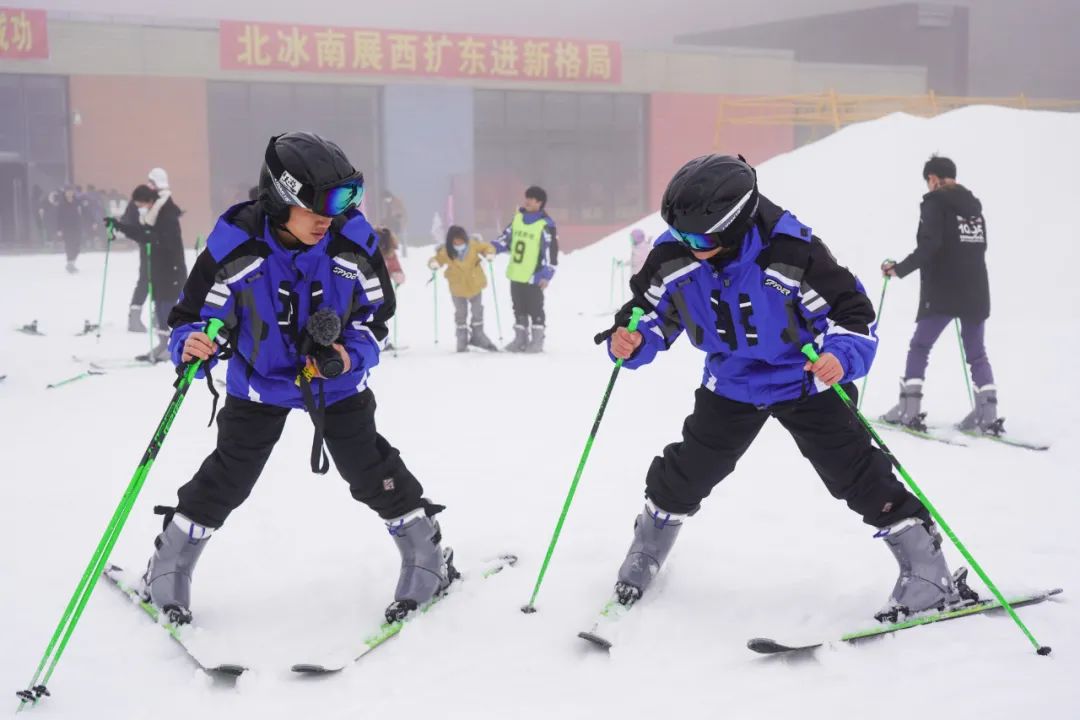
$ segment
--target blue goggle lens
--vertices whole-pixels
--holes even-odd
[[[670,233],[682,243],[694,250],[703,251],[711,250],[719,247],[719,243],[713,235],[707,234],[683,232],[669,226]]]
[[[359,206],[363,198],[364,188],[362,181],[354,181],[327,190],[323,193],[321,206],[313,210],[323,216],[333,217],[341,214],[352,208]]]

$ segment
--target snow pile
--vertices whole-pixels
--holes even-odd
[[[1080,714],[1075,684],[1080,626],[1068,603],[1080,586],[1080,551],[1067,533],[1080,495],[1069,449],[1080,437],[1072,361],[1078,349],[1071,298],[1077,241],[1064,211],[1079,194],[1080,117],[973,107],[929,121],[899,115],[852,128],[759,167],[763,192],[810,224],[879,297],[879,260],[913,248],[922,162],[933,150],[950,155],[987,210],[994,312],[986,334],[1008,428],[1055,443],[1046,454],[986,444],[957,449],[889,435],[892,448],[999,584],[1013,593],[1063,585],[1065,601],[1020,611],[1040,640],[1056,648],[1051,658],[1038,658],[1007,618],[986,616],[914,630],[867,645],[823,650],[811,662],[768,662],[744,649],[746,638],[766,635],[793,642],[826,638],[864,626],[891,589],[896,569],[886,548],[843,505],[831,499],[787,435],[771,422],[735,471],[688,523],[668,565],[629,621],[611,657],[599,656],[575,637],[607,598],[641,504],[644,474],[653,455],[677,436],[700,376],[701,359],[684,341],[650,367],[621,375],[533,616],[521,615],[612,366],[590,338],[606,326],[611,257],[629,257],[628,230],[565,258],[548,296],[550,351],[542,357],[452,353],[452,320],[445,282],[426,287],[425,250],[408,256],[398,324],[400,358],[386,357],[371,382],[379,399],[378,423],[435,500],[448,505],[442,527],[465,572],[483,557],[510,550],[522,556],[518,568],[470,584],[388,644],[340,676],[305,682],[287,671],[292,663],[331,657],[357,643],[376,624],[396,580],[397,554],[377,517],[351,500],[343,480],[308,472],[311,423],[295,413],[251,498],[212,539],[195,577],[195,614],[224,659],[254,667],[234,688],[214,686],[196,673],[166,637],[108,586],[99,587],[51,684],[54,696],[34,712],[50,718],[347,718],[373,716],[589,718],[656,713],[694,717],[909,718],[913,712],[985,719],[1028,713]],[[12,691],[25,684],[172,391],[170,368],[119,370],[51,391],[43,386],[81,370],[70,356],[125,357],[145,349],[147,338],[122,332],[137,257],[129,253],[111,258],[106,327],[100,343],[72,335],[96,314],[102,257],[83,256],[80,276],[67,277],[60,256],[4,258],[0,302],[5,309],[0,415],[7,471],[0,487],[8,540],[0,554],[0,675]],[[168,503],[213,446],[205,388],[192,389],[112,557],[135,572],[145,563],[160,523],[151,506]],[[914,315],[917,277],[890,285],[881,330],[882,346],[864,408],[876,415],[892,401]],[[926,409],[940,422],[960,418],[966,407],[957,351],[946,336],[932,357]],[[512,320],[506,282],[499,280],[499,312],[507,341]],[[11,330],[36,317],[47,337],[26,337]],[[486,295],[489,336],[498,337],[491,293]],[[438,346],[434,345],[433,304],[438,300]]]

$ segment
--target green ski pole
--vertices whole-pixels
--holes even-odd
[[[559,517],[528,604],[520,609],[527,614],[536,612],[535,601],[537,597],[563,526],[596,437],[608,402],[623,363],[621,359],[616,362],[612,372],[599,409],[595,419]],[[635,332],[644,310],[634,307],[627,329],[631,332]]]
[[[609,292],[609,308],[614,308],[614,285],[616,258],[612,257],[610,269]]]
[[[876,320],[879,325],[883,312],[885,298],[890,276],[886,275],[884,279],[881,295],[877,309],[877,316]],[[868,371],[864,379],[859,393],[858,406],[860,409],[865,397],[869,373]],[[891,262],[889,259],[884,262]]]
[[[149,321],[147,324],[148,328],[149,350],[147,357],[150,363],[154,363],[154,336],[156,320],[156,304],[154,298],[152,275],[152,265],[151,261],[152,255],[151,244],[148,239],[146,245],[148,292]]]
[[[954,325],[956,331],[962,365],[962,370],[970,403],[973,410],[975,407],[975,400],[968,369],[968,365],[962,337],[959,318],[954,318]]]
[[[393,317],[392,332],[393,357],[398,357],[398,320],[397,313],[396,310]],[[396,282],[393,285],[395,292],[395,297],[400,286]]]
[[[434,324],[434,344],[438,346],[438,294],[437,271],[433,270],[432,273],[431,282],[433,289]]]
[[[1035,648],[1039,655],[1049,655],[1052,648],[1040,644],[1016,613],[1014,609],[956,535],[951,528],[890,450],[872,426],[861,413],[840,384],[833,384],[832,388],[869,433],[902,477],[912,492],[927,510],[934,520],[954,545]],[[812,344],[806,344],[800,349],[811,362],[817,362],[819,355]]]
[[[501,320],[498,302],[498,294],[496,284],[496,278],[493,266],[493,262],[490,256],[487,260],[491,277],[491,285],[496,317],[498,336],[500,344],[503,342],[503,336],[501,328]]]
[[[202,362],[196,359],[189,363],[176,383],[175,392],[95,550],[51,638],[28,688],[17,693],[21,700],[20,709],[50,694],[46,687],[66,647],[108,559],[131,510]],[[213,341],[223,324],[219,319],[211,319],[205,332]]]
[[[96,341],[100,341],[104,309],[107,275],[111,246],[115,238],[115,231],[111,222],[107,224],[107,240],[102,282],[102,287],[99,308],[99,316],[96,331]]]

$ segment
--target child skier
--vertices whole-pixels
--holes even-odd
[[[641,228],[634,228],[630,233],[632,250],[630,262],[632,273],[636,274],[641,271],[652,248],[652,244],[649,239]]]
[[[495,255],[495,248],[489,243],[471,239],[462,227],[453,224],[447,231],[445,245],[439,248],[435,256],[429,260],[428,267],[434,270],[447,265],[446,274],[454,304],[457,342],[457,352],[467,352],[469,344],[489,351],[498,349],[486,335],[483,328],[482,290],[487,287],[487,278],[481,263],[482,259]],[[471,325],[468,318],[471,307]]]
[[[511,352],[539,353],[543,351],[546,328],[544,305],[544,292],[554,275],[558,259],[558,243],[554,221],[545,211],[547,196],[545,191],[536,185],[526,189],[524,202],[515,215],[512,222],[492,244],[498,253],[510,252],[511,256],[506,275],[511,282],[511,296],[515,318],[515,338],[505,349]]]
[[[882,537],[900,565],[900,576],[877,619],[884,620],[950,604],[967,592],[963,570],[952,576],[945,562],[940,537],[923,505],[892,475],[888,458],[877,449],[830,386],[841,381],[853,397],[853,380],[867,373],[876,351],[872,306],[856,278],[835,260],[823,242],[791,214],[759,195],[755,171],[740,157],[709,155],[690,161],[675,174],[663,195],[661,213],[670,229],[658,239],[642,271],[630,280],[634,298],[620,311],[609,340],[610,355],[634,369],[650,363],[685,330],[692,344],[706,353],[704,383],[696,392],[694,412],[685,421],[682,441],[667,446],[647,471],[645,508],[636,520],[633,542],[618,573],[616,592],[621,603],[632,604],[644,593],[670,551],[684,522],[718,483],[729,475],[769,417],[775,417],[788,431],[834,497],[841,499]],[[821,355],[817,363],[806,362],[799,348],[816,339]],[[636,333],[624,328],[635,306],[647,312]]]
[[[265,152],[258,201],[237,204],[221,215],[170,316],[172,360],[178,365],[197,358],[214,363],[219,349],[203,331],[211,318],[221,318],[232,354],[227,373],[227,399],[218,417],[217,448],[205,459],[193,478],[179,489],[176,508],[163,508],[165,521],[143,579],[145,596],[177,624],[191,621],[190,589],[193,569],[210,540],[251,491],[282,432],[289,410],[307,409],[316,428],[311,469],[324,473],[328,467],[323,440],[354,499],[367,505],[383,519],[402,557],[399,581],[385,618],[393,622],[433,599],[455,576],[449,551],[444,555],[436,514],[444,508],[423,498],[423,490],[394,447],[375,430],[375,399],[367,383],[395,308],[395,297],[372,227],[357,209],[363,194],[363,178],[337,145],[307,132],[293,132],[271,138]]]

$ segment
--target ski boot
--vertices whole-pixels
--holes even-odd
[[[545,326],[533,324],[531,331],[531,338],[529,343],[524,350],[525,353],[534,354],[542,353],[544,349],[545,331]]]
[[[644,511],[635,519],[634,538],[626,557],[619,570],[615,591],[620,603],[627,606],[631,605],[641,597],[661,567],[676,540],[686,515],[673,514],[658,508],[650,500],[646,500]]]
[[[485,334],[482,323],[474,323],[471,328],[471,335],[469,341],[469,345],[482,349],[492,351],[498,351],[497,346]]]
[[[456,329],[456,351],[460,353],[468,351],[469,337],[469,329],[465,326],[458,326]]]
[[[189,624],[192,619],[190,604],[192,575],[196,564],[214,530],[196,523],[173,509],[163,512],[166,517],[163,532],[154,540],[155,552],[148,563],[147,569],[142,579],[142,598],[159,608],[173,625]],[[163,508],[155,508],[155,512],[163,511]]]
[[[147,328],[143,324],[141,320],[142,306],[132,305],[129,310],[128,332],[143,333],[147,332]]]
[[[507,352],[517,353],[524,352],[529,343],[529,332],[526,326],[516,323],[514,327],[515,335],[514,339],[504,348]]]
[[[158,331],[159,342],[149,353],[145,353],[135,356],[135,360],[154,364],[171,360],[171,354],[169,350],[169,334],[166,332]]]
[[[882,421],[891,424],[904,426],[922,432],[927,432],[927,427],[924,421],[926,414],[921,411],[922,389],[923,379],[917,378],[901,379],[899,403],[881,417]]]
[[[66,271],[70,274],[75,274],[79,272],[78,269],[73,261],[68,261],[66,264]]]
[[[966,432],[979,432],[990,435],[999,436],[1004,433],[1004,418],[997,418],[997,404],[996,387],[992,385],[987,385],[980,388],[975,387],[975,408],[959,423],[958,428]]]
[[[950,573],[941,548],[942,539],[933,523],[915,518],[909,518],[881,529],[874,537],[883,538],[898,562],[900,573],[887,603],[874,617],[880,622],[894,623],[908,616],[931,609],[942,610],[957,603],[978,601],[978,595],[966,585],[967,568],[961,568],[954,574]]]
[[[453,564],[453,552],[449,548],[444,552],[441,546],[441,532],[438,522],[429,516],[426,505],[400,517],[386,521],[386,525],[397,546],[402,558],[399,578],[395,592],[395,599],[385,611],[386,622],[391,623],[405,619],[408,614],[427,604],[436,596],[444,592],[453,580],[460,576]]]

